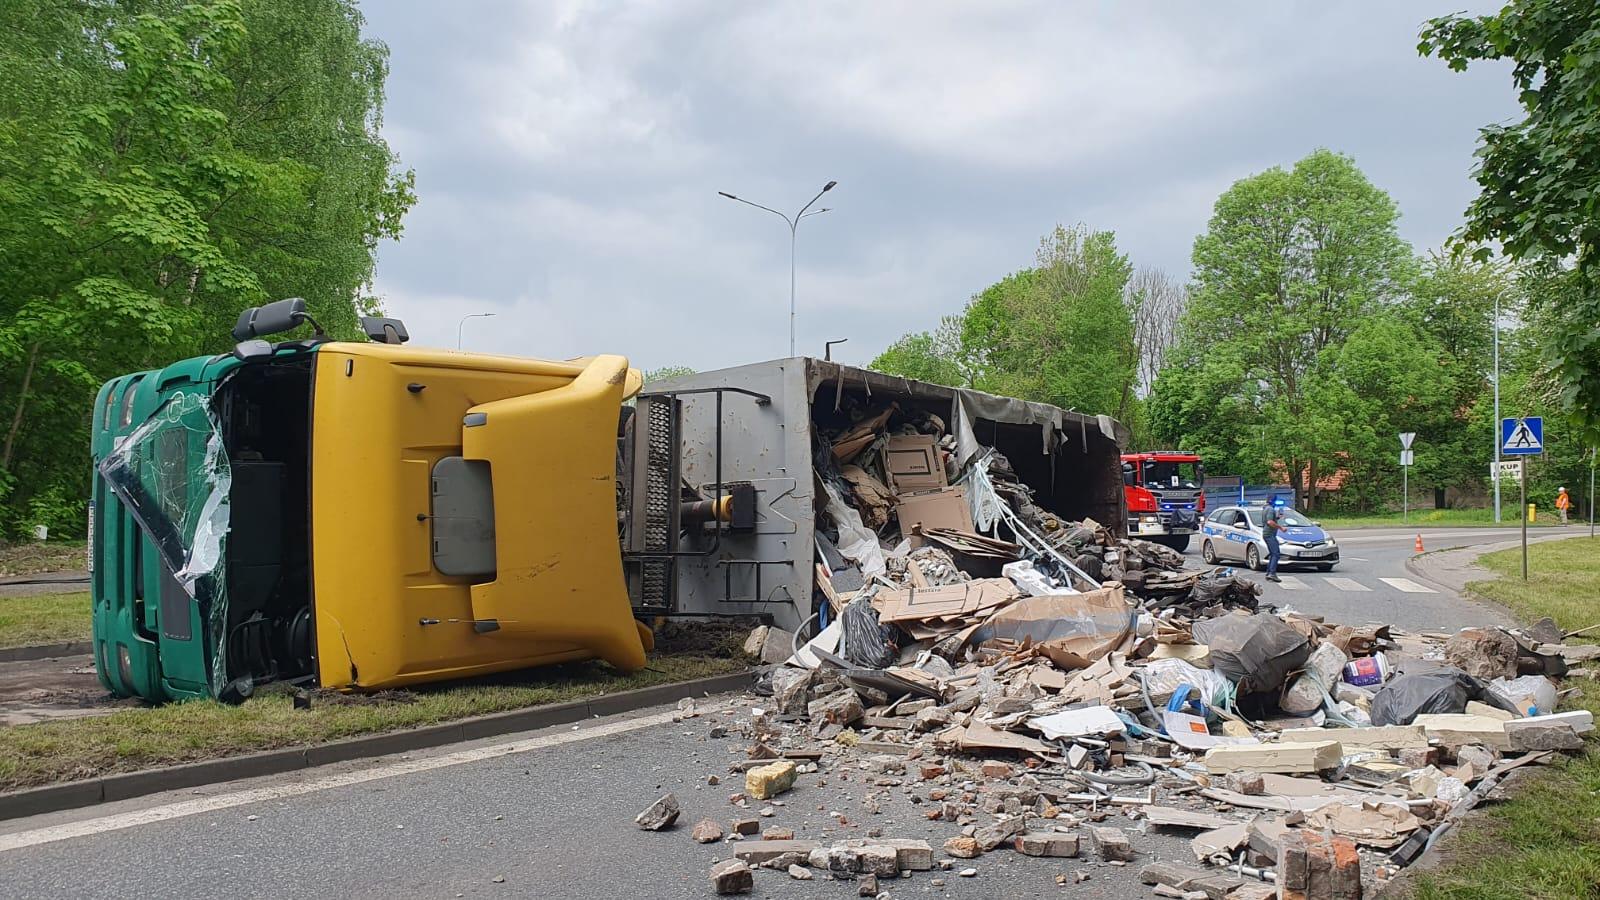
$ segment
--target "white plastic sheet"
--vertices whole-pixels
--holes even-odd
[[[865,527],[858,513],[844,502],[833,486],[824,482],[823,486],[827,494],[826,510],[837,526],[839,534],[838,548],[841,554],[859,565],[865,579],[886,573],[886,560],[874,532]]]

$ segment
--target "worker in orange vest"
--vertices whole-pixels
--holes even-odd
[[[1568,517],[1571,500],[1567,490],[1564,486],[1559,488],[1557,497],[1555,503],[1560,515],[1561,523],[1564,525],[1568,524]]]

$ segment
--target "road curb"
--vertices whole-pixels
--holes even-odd
[[[0,794],[0,821],[84,807],[166,791],[288,772],[333,763],[425,749],[453,743],[578,722],[592,717],[629,712],[692,697],[747,689],[753,682],[756,672],[752,670],[610,694],[561,703],[485,715],[447,723],[320,744],[281,749],[45,786]]]
[[[92,641],[72,641],[63,643],[5,648],[0,648],[0,663],[34,660],[92,653]]]

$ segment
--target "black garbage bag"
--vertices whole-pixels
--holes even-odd
[[[1218,568],[1200,575],[1194,585],[1192,596],[1195,605],[1201,607],[1219,604],[1229,607],[1247,609],[1253,611],[1258,608],[1261,591],[1260,584],[1242,576],[1231,574],[1228,569]]]
[[[895,640],[897,633],[895,629],[881,624],[876,610],[871,603],[870,597],[864,594],[858,596],[844,607],[841,617],[844,639],[843,655],[852,664],[866,668],[882,669],[894,664],[899,655]]]
[[[1464,712],[1468,701],[1480,701],[1503,709],[1508,707],[1500,698],[1490,692],[1482,681],[1458,668],[1440,665],[1429,665],[1409,670],[1403,670],[1392,678],[1376,692],[1371,703],[1371,721],[1376,726],[1411,724],[1417,716],[1427,714],[1458,714]]]
[[[1284,684],[1289,674],[1302,668],[1310,653],[1309,640],[1274,615],[1257,613],[1249,615],[1233,614],[1195,622],[1192,631],[1195,641],[1209,646],[1213,668],[1235,682],[1240,694],[1276,691]]]

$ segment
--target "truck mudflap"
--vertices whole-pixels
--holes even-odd
[[[489,463],[493,485],[496,579],[470,587],[473,616],[486,640],[497,636],[573,643],[626,672],[644,668],[651,632],[634,619],[624,580],[617,533],[615,485],[616,422],[620,405],[630,391],[636,391],[625,357],[604,355],[587,360],[583,371],[568,386],[490,402],[470,408],[462,422],[463,457]]]

